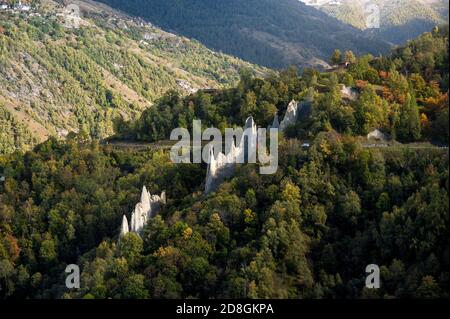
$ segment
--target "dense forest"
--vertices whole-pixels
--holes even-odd
[[[0,154],[5,153],[11,153],[19,149],[24,149],[30,145],[38,144],[35,138],[33,138],[32,134],[24,124],[18,122],[10,112],[0,104],[0,128],[1,126],[0,135]]]
[[[157,102],[154,107],[146,110],[138,120],[119,124],[119,135],[137,140],[154,141],[169,138],[171,129],[175,127],[190,127],[194,118],[201,118],[205,127],[217,127],[222,129],[236,125],[241,125],[248,116],[252,115],[258,124],[265,127],[272,123],[275,113],[283,115],[289,102],[293,99],[303,101],[302,118],[295,127],[289,128],[287,136],[308,139],[314,138],[319,132],[332,130],[349,135],[366,135],[374,129],[381,129],[394,139],[404,143],[430,141],[448,145],[448,89],[449,85],[448,68],[448,29],[435,28],[432,32],[425,33],[405,46],[395,49],[390,56],[376,58],[370,55],[356,57],[352,51],[341,52],[337,49],[331,57],[330,63],[337,64],[348,63],[348,68],[338,68],[333,72],[318,72],[312,69],[304,70],[302,76],[298,77],[295,67],[264,79],[254,79],[243,70],[241,84],[236,88],[209,94],[202,92],[183,98],[175,92],[171,92]],[[341,91],[343,86],[354,88],[355,97],[345,97]]]
[[[448,153],[437,150],[395,150],[383,152],[365,149],[351,138],[328,133],[319,134],[310,150],[304,151],[295,139],[281,143],[280,169],[275,176],[260,176],[255,166],[242,166],[235,177],[222,185],[219,191],[205,198],[201,196],[201,176],[205,169],[195,165],[173,165],[163,152],[132,153],[100,147],[96,144],[81,146],[74,141],[63,143],[50,140],[26,155],[11,156],[0,164],[8,179],[0,188],[1,245],[0,278],[2,298],[178,298],[182,297],[273,298],[303,298],[448,297]],[[142,238],[132,232],[117,243],[118,228],[122,215],[131,211],[144,183],[155,193],[165,188],[170,198],[164,210],[145,227]],[[364,290],[365,266],[376,262],[382,270],[382,290]],[[81,289],[70,291],[65,288],[64,266],[70,263],[80,264],[82,271]]]
[[[320,59],[325,60],[335,48],[349,49],[358,54],[371,53],[375,55],[389,51],[388,43],[372,36],[366,35],[359,30],[343,23],[312,7],[306,6],[297,0],[248,0],[244,1],[236,0],[219,1],[201,0],[184,0],[178,1],[156,0],[131,0],[127,1],[113,0],[102,0],[100,1],[131,14],[144,18],[166,29],[200,41],[212,49],[234,55],[257,64],[274,68],[284,68],[292,65],[305,66],[321,65]]]
[[[173,127],[188,126],[192,118],[199,118],[208,126],[222,127],[239,123],[250,113],[261,127],[271,122],[275,111],[284,114],[288,102],[294,98],[305,104],[300,121],[280,137],[279,168],[275,175],[258,175],[258,165],[239,165],[234,177],[223,183],[218,191],[207,196],[203,195],[206,166],[198,164],[172,164],[166,151],[149,148],[141,151],[101,144],[82,135],[70,135],[65,142],[52,138],[26,153],[17,152],[0,157],[0,221],[0,297],[8,298],[449,298],[449,161],[447,148],[394,146],[383,148],[367,147],[359,137],[378,127],[403,143],[432,140],[448,146],[448,31],[436,28],[385,57],[357,56],[350,52],[335,51],[330,59],[334,62],[349,62],[349,67],[323,73],[310,69],[299,75],[295,67],[262,79],[244,71],[236,88],[197,93],[184,97],[173,91],[166,94],[138,120],[120,123],[120,136],[151,141],[165,139]],[[144,185],[154,194],[166,190],[167,203],[159,215],[149,221],[141,235],[130,233],[118,241],[120,221],[125,213],[128,219]],[[72,262],[81,266],[81,289],[68,290],[65,286],[65,267]],[[365,289],[365,267],[376,263],[381,269],[381,290]],[[358,97],[354,99],[341,97],[342,84],[356,88]],[[310,140],[310,148],[301,147],[304,139]]]

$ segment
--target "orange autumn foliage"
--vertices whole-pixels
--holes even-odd
[[[426,129],[430,127],[430,122],[426,114],[422,113],[420,116],[420,120],[421,126],[423,129]]]
[[[423,101],[424,109],[425,112],[430,115],[433,115],[440,112],[445,109],[449,107],[449,94],[448,92],[444,94],[441,94],[437,97],[430,97],[426,99]]]
[[[384,71],[381,71],[380,70],[379,75],[382,80],[386,80],[388,79],[390,75],[389,72]]]
[[[18,242],[16,238],[9,234],[8,234],[3,238],[2,243],[3,247],[5,248],[9,256],[9,260],[13,262],[15,262],[18,258],[20,254],[20,248],[18,244]]]
[[[362,89],[366,88],[368,85],[368,81],[360,80],[356,80],[355,84],[357,88]]]

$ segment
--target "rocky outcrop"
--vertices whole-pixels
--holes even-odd
[[[125,215],[124,214],[122,221],[122,223],[119,238],[121,238],[125,236],[125,235],[129,233],[129,230],[128,221]]]
[[[351,87],[346,87],[348,86],[342,85],[340,93],[341,91],[342,98],[354,101],[358,98],[358,91],[355,89]]]
[[[125,235],[129,232],[133,232],[139,234],[145,226],[150,218],[155,217],[161,210],[162,205],[166,203],[166,197],[165,192],[162,192],[160,196],[156,195],[151,195],[144,186],[142,190],[140,202],[136,204],[135,208],[131,215],[130,227],[128,227],[128,221],[125,215],[123,218],[120,235],[121,237]]]
[[[244,131],[239,143],[238,147],[233,143],[229,152],[226,156],[221,151],[215,159],[213,148],[210,148],[209,159],[205,184],[205,193],[207,194],[216,190],[225,179],[231,177],[234,173],[236,163],[242,163],[256,161],[257,130],[257,127],[252,117],[249,117],[246,121]]]
[[[213,148],[210,149],[209,158],[205,183],[205,194],[206,194],[216,191],[220,185],[225,179],[229,178],[234,174],[236,163],[256,163],[257,142],[258,136],[257,126],[252,117],[249,117],[246,121],[244,130],[244,134],[240,140],[237,147],[233,144],[230,152],[226,155],[223,153],[219,153],[216,158],[213,151]],[[280,124],[277,113],[275,114],[273,123],[269,127],[283,131],[288,127],[296,123],[298,119],[300,108],[303,106],[294,100],[289,103],[285,116]]]
[[[378,129],[375,129],[375,130],[371,132],[367,135],[367,139],[369,140],[373,139],[374,140],[380,141],[384,141],[388,140],[388,136]]]
[[[192,86],[188,81],[181,79],[177,79],[176,82],[179,87],[185,92],[189,94],[193,94],[199,91],[199,89]]]
[[[213,149],[214,148],[210,148],[209,158],[210,158],[207,169],[207,174],[205,184],[205,193],[207,194],[211,192],[216,190],[225,179],[233,175],[235,168],[235,161],[238,155],[239,150],[236,147],[233,142],[232,149],[227,156],[220,152],[216,160]]]
[[[288,106],[287,109],[286,113],[282,121],[279,126],[280,131],[285,131],[287,127],[296,123],[298,117],[299,105],[295,100],[292,100]]]

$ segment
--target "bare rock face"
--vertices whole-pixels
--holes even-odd
[[[288,106],[285,116],[279,127],[281,131],[285,131],[287,127],[296,123],[298,115],[299,105],[295,100],[292,100]]]
[[[124,214],[122,221],[122,223],[119,238],[123,238],[127,233],[128,235],[129,230],[128,221],[125,215]]]
[[[252,117],[249,117],[246,121],[243,134],[237,148],[233,142],[230,152],[226,155],[222,153],[218,154],[216,159],[212,148],[211,147],[209,156],[210,158],[207,169],[207,174],[205,184],[205,194],[215,191],[225,179],[230,177],[234,174],[236,163],[242,163],[251,161],[253,158],[256,163],[257,127]]]
[[[358,98],[358,91],[355,89],[351,87],[346,87],[348,86],[343,85],[340,92],[341,92],[342,97],[349,100],[354,101]]]
[[[246,121],[244,130],[244,134],[241,139],[239,146],[239,159],[240,159],[239,163],[253,162],[252,160],[253,158],[256,163],[257,139],[257,126],[254,121],[253,117],[249,117]]]
[[[216,159],[212,147],[210,150],[210,160],[208,164],[205,185],[205,194],[208,194],[217,190],[220,185],[224,180],[233,176],[235,169],[236,163],[256,163],[256,159],[258,132],[256,123],[254,121],[253,117],[248,117],[245,123],[244,133],[237,147],[234,144],[228,154],[219,153]],[[275,128],[283,132],[287,127],[296,123],[298,118],[300,108],[300,104],[293,100],[288,106],[286,113],[282,122],[280,124],[277,113],[275,114],[273,123],[269,128]]]
[[[381,131],[377,129],[368,134],[367,137],[368,141],[369,140],[373,139],[372,140],[382,141],[386,141],[388,140],[388,136]]]
[[[150,218],[154,217],[161,211],[162,205],[166,203],[166,195],[163,191],[160,196],[156,195],[151,195],[144,186],[142,190],[140,202],[136,204],[135,208],[132,213],[131,218],[131,224],[128,228],[128,221],[125,215],[123,219],[121,228],[120,237],[122,237],[130,231],[139,234],[145,226]]]
[[[225,179],[230,177],[233,175],[235,167],[235,160],[238,154],[238,150],[233,143],[231,152],[227,156],[220,152],[216,160],[212,147],[210,150],[210,160],[208,165],[205,186],[205,193],[207,194],[216,190]]]

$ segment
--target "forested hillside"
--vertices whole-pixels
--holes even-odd
[[[27,127],[22,123],[18,122],[15,118],[7,109],[0,105],[0,145],[1,153],[11,153],[19,149],[21,150],[25,149],[29,146],[37,143],[37,141]]]
[[[365,4],[370,4],[378,6],[380,13],[379,21],[380,23],[380,29],[372,29],[367,31],[375,34],[382,39],[400,45],[437,25],[441,25],[448,24],[448,1],[444,0],[373,0],[369,1],[351,0],[340,0],[338,1],[325,1],[323,4],[314,6],[318,9],[344,22],[363,30],[370,29],[371,25],[367,25],[367,16]],[[314,3],[306,0],[299,0],[303,2]]]
[[[334,52],[332,61],[348,61],[350,66],[323,73],[308,69],[300,74],[294,68],[262,79],[242,71],[239,84],[234,88],[207,93],[201,92],[184,97],[175,91],[166,94],[138,120],[121,124],[122,134],[152,141],[166,138],[171,128],[189,124],[192,118],[199,118],[208,126],[239,125],[246,116],[253,115],[259,125],[264,126],[273,119],[274,112],[285,113],[287,103],[294,98],[309,106],[301,113],[301,120],[280,137],[279,168],[275,175],[258,175],[258,165],[239,165],[235,175],[223,183],[217,192],[203,195],[206,166],[198,164],[173,164],[167,151],[149,148],[141,151],[84,141],[83,135],[71,135],[66,142],[52,138],[28,152],[0,156],[0,218],[0,297],[5,298],[449,298],[449,149],[426,144],[421,146],[393,144],[389,147],[373,147],[362,135],[377,127],[403,142],[436,140],[448,144],[448,30],[434,29],[384,59]],[[153,195],[166,190],[167,200],[160,214],[149,220],[141,236],[130,232],[119,240],[119,227],[124,214],[129,218],[144,184]],[[68,290],[65,285],[65,266],[74,263],[81,267],[81,289]],[[366,265],[380,265],[382,286],[376,290],[365,288]],[[356,98],[342,94],[342,84],[355,90]],[[301,146],[306,139],[311,147]]]
[[[16,156],[1,160],[0,168],[6,173],[7,182],[0,185],[0,268],[1,298],[200,298],[345,298],[410,297],[425,298],[448,297],[448,152],[424,150],[383,151],[364,149],[354,139],[320,134],[309,151],[303,150],[295,140],[282,142],[280,166],[277,175],[261,176],[255,166],[242,166],[234,178],[221,186],[220,191],[205,198],[200,197],[202,168],[195,165],[172,165],[167,154],[147,152],[136,153],[91,145],[79,146],[73,141],[63,143],[50,140],[25,156]],[[166,189],[169,200],[163,211],[146,226],[142,238],[132,232],[117,243],[118,228],[123,214],[129,214],[138,198],[143,184],[148,185],[153,194]],[[381,267],[383,287],[378,291],[364,289],[365,266],[375,262]],[[76,262],[82,270],[81,290],[69,291],[65,286],[65,265]]]
[[[304,139],[313,138],[319,132],[332,130],[351,135],[366,135],[375,129],[379,129],[390,135],[392,139],[405,143],[424,141],[430,141],[448,144],[448,29],[435,28],[432,32],[425,33],[407,45],[396,49],[389,56],[378,58],[369,55],[357,57],[350,51],[345,52],[335,51],[330,59],[335,63],[348,63],[348,67],[341,67],[329,72],[321,72],[311,69],[304,70],[302,77],[297,77],[295,67],[282,72],[281,76],[268,77],[265,81],[258,79],[251,80],[249,74],[243,74],[244,81],[236,88],[212,95],[201,92],[182,99],[174,92],[165,96],[152,108],[145,111],[139,120],[121,126],[120,134],[140,140],[153,141],[169,138],[171,129],[180,125],[184,127],[189,126],[194,118],[201,118],[205,126],[224,128],[242,124],[248,116],[252,115],[258,124],[265,127],[272,123],[275,113],[283,115],[289,102],[293,99],[309,101],[310,107],[296,126],[287,131],[288,136]],[[346,96],[343,87],[349,88],[354,93],[353,97]]]
[[[8,115],[0,120],[18,122],[17,129],[11,130],[7,124],[0,126],[0,154],[26,148],[51,136],[65,137],[71,132],[81,132],[88,138],[102,138],[113,134],[116,119],[129,120],[135,118],[168,90],[176,90],[182,94],[190,93],[200,88],[219,88],[235,85],[239,79],[239,73],[242,68],[248,68],[260,74],[266,70],[229,56],[213,52],[196,41],[175,36],[153,26],[93,3],[78,1],[83,18],[78,29],[68,25],[69,18],[61,5],[52,1],[37,1],[31,12],[17,9],[0,10],[0,111]]]
[[[389,48],[388,44],[378,39],[366,36],[360,31],[342,23],[311,7],[305,6],[297,0],[236,0],[220,1],[198,0],[132,0],[128,1],[112,0],[101,0],[103,2],[137,16],[142,17],[167,29],[189,37],[195,38],[213,49],[222,51],[261,65],[278,68],[286,67],[291,65],[306,66],[319,66],[336,48],[343,50],[352,50],[358,54],[371,53],[375,55],[387,52]]]

